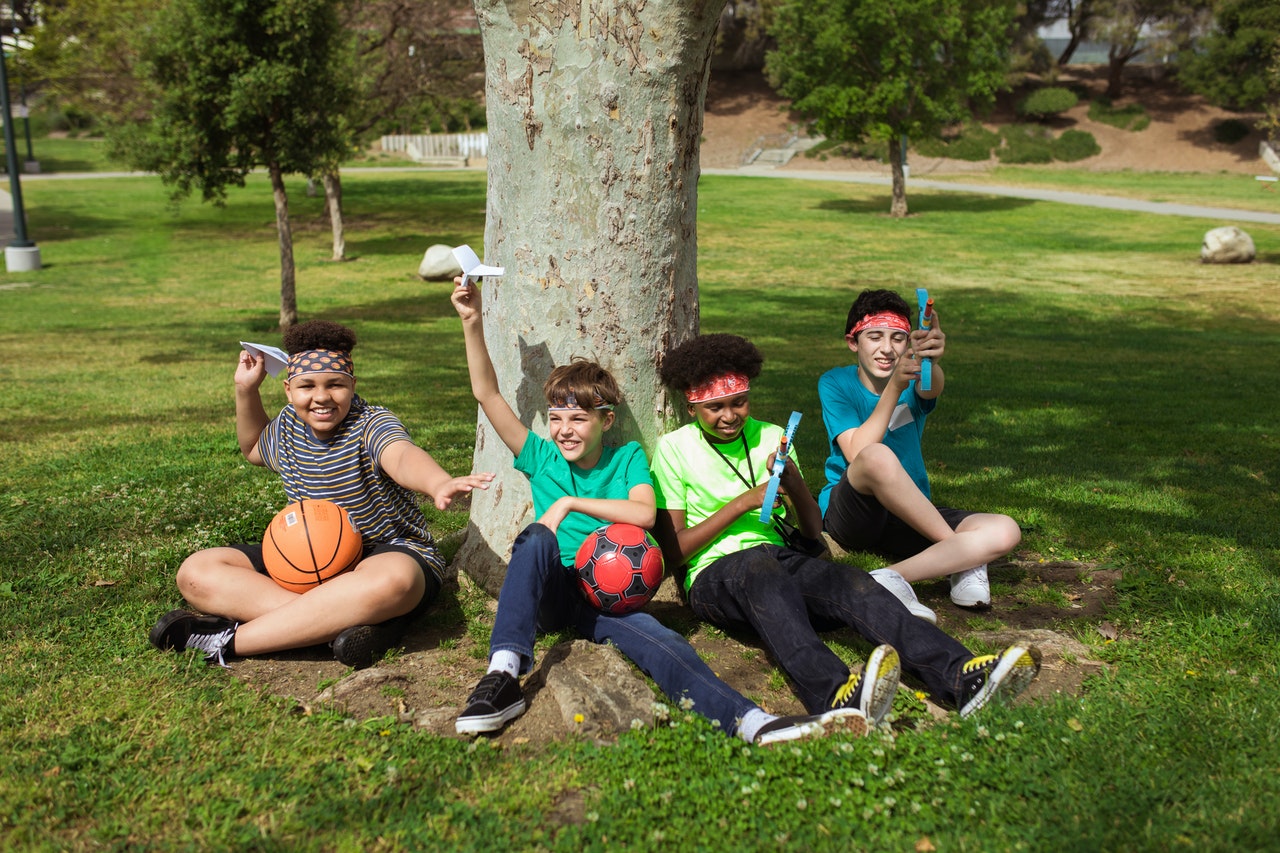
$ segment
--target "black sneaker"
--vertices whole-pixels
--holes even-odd
[[[468,698],[466,706],[455,722],[455,729],[458,734],[476,734],[497,731],[510,721],[524,713],[526,704],[522,690],[516,678],[504,671],[499,670],[487,673],[478,683]]]
[[[993,699],[1008,701],[1023,692],[1037,676],[1041,663],[1041,652],[1033,645],[1013,645],[1004,650],[1000,655],[987,655],[975,657],[962,666],[960,689],[957,702],[960,715],[966,717],[984,707]]]
[[[185,610],[174,610],[162,616],[150,632],[150,642],[161,651],[194,649],[204,652],[206,662],[226,667],[225,657],[233,654],[233,638],[239,623],[218,616],[201,616]]]
[[[836,725],[846,732],[859,737],[867,732],[865,720],[860,713],[851,709],[841,709],[821,715],[801,715],[778,717],[762,726],[756,734],[753,743],[760,746],[810,737],[820,737],[828,732],[827,725]]]
[[[874,649],[860,674],[850,676],[848,681],[837,691],[831,704],[833,709],[857,709],[872,728],[880,725],[890,710],[898,687],[900,676],[900,661],[897,653],[891,645],[883,644]]]
[[[403,615],[375,625],[358,625],[343,630],[331,644],[335,659],[345,665],[358,669],[367,668],[380,658],[390,649],[398,645],[413,620],[410,615]]]

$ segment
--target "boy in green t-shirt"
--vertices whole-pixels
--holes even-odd
[[[881,648],[895,648],[903,669],[921,680],[938,700],[970,715],[998,696],[1012,696],[1026,688],[1039,672],[1040,652],[1032,645],[1013,645],[999,655],[977,656],[931,623],[913,616],[897,598],[863,571],[790,549],[773,525],[759,521],[766,487],[783,429],[750,418],[749,383],[760,374],[764,358],[750,341],[731,335],[703,335],[665,354],[660,370],[663,381],[686,399],[693,422],[660,438],[651,464],[659,511],[657,529],[669,566],[687,565],[685,585],[690,606],[698,617],[721,627],[752,627],[793,683],[802,702],[812,714],[843,706],[857,677],[818,636],[818,631],[847,626]],[[818,538],[823,519],[792,454],[786,464],[780,487],[795,509],[801,535]]]
[[[649,530],[655,521],[654,493],[644,452],[634,441],[617,448],[604,445],[604,434],[613,424],[621,393],[612,376],[600,365],[580,359],[552,371],[543,388],[548,404],[549,439],[540,438],[524,425],[501,394],[484,338],[480,290],[458,278],[451,300],[462,320],[472,391],[498,436],[515,455],[515,468],[530,478],[536,520],[516,538],[500,595],[491,638],[489,670],[474,689],[454,726],[459,733],[470,734],[497,731],[524,712],[526,704],[518,679],[532,668],[535,633],[570,626],[595,643],[610,643],[651,677],[669,698],[692,700],[693,709],[749,743],[764,744],[822,733],[821,724],[839,719],[852,731],[866,732],[866,716],[858,710],[826,709],[821,715],[778,717],[769,714],[716,677],[681,635],[640,610],[618,615],[597,611],[578,593],[571,560],[584,537],[604,523],[623,522]],[[892,696],[897,684],[897,667],[885,667],[868,690]]]

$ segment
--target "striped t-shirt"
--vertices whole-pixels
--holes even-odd
[[[257,447],[265,466],[281,475],[288,500],[292,502],[305,498],[331,500],[346,509],[366,544],[392,544],[407,547],[422,557],[440,579],[445,566],[428,529],[415,492],[396,483],[377,464],[382,453],[392,442],[412,440],[398,418],[386,408],[369,404],[356,395],[348,414],[329,439],[319,440],[289,404],[262,431]]]

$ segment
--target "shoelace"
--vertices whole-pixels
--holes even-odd
[[[232,627],[216,633],[196,633],[191,635],[186,642],[186,648],[199,650],[206,654],[206,661],[217,665],[223,668],[229,668],[225,661],[225,650],[231,639],[239,623],[235,623]]]
[[[968,675],[992,662],[996,660],[996,656],[992,655],[975,656],[962,666],[962,674]]]
[[[842,706],[850,696],[855,695],[857,688],[861,681],[861,674],[851,674],[847,681],[837,690],[831,706],[833,708]]]

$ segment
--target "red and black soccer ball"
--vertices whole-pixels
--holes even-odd
[[[661,551],[646,530],[630,524],[614,523],[599,528],[586,537],[574,557],[579,588],[587,602],[600,611],[613,614],[622,614],[642,608],[656,593],[663,577],[663,562]]]

